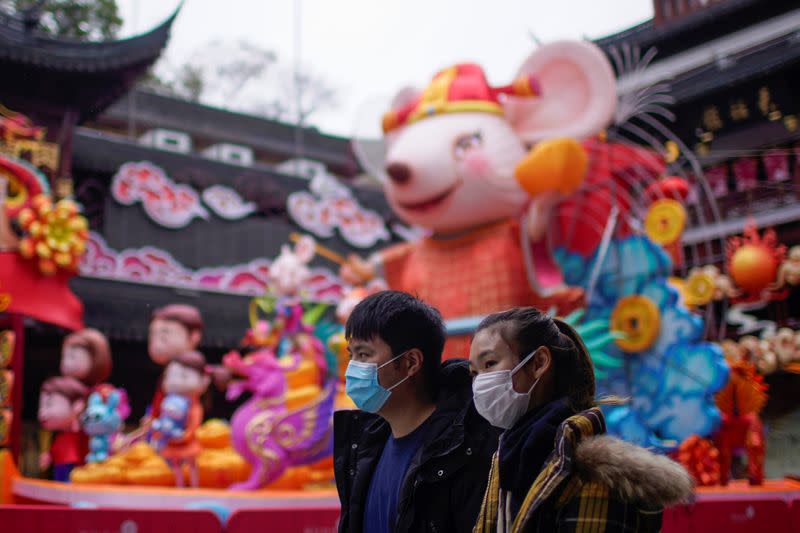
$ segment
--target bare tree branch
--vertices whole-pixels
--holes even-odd
[[[152,77],[146,86],[184,98],[267,117],[272,119],[306,125],[311,117],[322,110],[338,106],[338,91],[322,77],[304,68],[296,76],[292,68],[279,64],[276,53],[243,40],[237,43],[211,42],[197,50],[191,59],[177,68],[166,63],[160,64],[156,70],[163,71],[162,75]]]

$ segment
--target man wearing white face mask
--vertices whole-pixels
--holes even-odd
[[[593,366],[587,349],[572,327],[533,308],[517,308],[489,316],[479,325],[471,344],[470,357],[475,405],[479,413],[495,426],[504,429],[498,451],[494,457],[486,495],[475,529],[475,533],[569,532],[592,531],[607,533],[659,532],[663,507],[691,499],[692,479],[681,466],[667,458],[606,435],[603,414],[595,405],[595,383]]]
[[[441,361],[446,332],[439,312],[407,293],[384,291],[368,297],[355,307],[345,326],[351,359],[346,372],[346,391],[360,410],[336,412],[334,418],[334,452],[336,481],[342,507],[339,531],[352,533],[449,532],[469,532],[474,525],[487,482],[492,453],[496,450],[498,433],[474,409],[468,363],[462,360]]]

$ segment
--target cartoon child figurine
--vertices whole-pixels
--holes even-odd
[[[177,394],[167,394],[161,402],[161,414],[159,418],[153,421],[151,428],[155,434],[150,440],[151,444],[159,452],[169,440],[179,438],[184,436],[187,419],[191,405],[190,400],[185,396]]]
[[[95,387],[106,381],[111,374],[112,362],[109,344],[105,336],[97,330],[88,328],[68,335],[64,340],[61,354],[60,371],[63,376],[71,377],[80,381],[89,388]]]
[[[116,410],[123,422],[130,415],[130,406],[125,389],[117,388],[106,382],[112,372],[112,358],[109,344],[106,337],[98,330],[87,328],[68,335],[63,341],[60,365],[60,371],[63,376],[71,377],[80,381],[89,388],[89,393],[100,392],[103,401],[107,401],[110,393],[115,390],[119,397],[116,403]]]
[[[88,448],[86,436],[80,431],[79,417],[85,406],[88,390],[85,385],[73,377],[60,376],[47,379],[41,387],[38,415],[38,420],[44,429],[57,432],[49,451],[42,451],[40,458],[40,469],[45,470],[52,464],[54,468],[54,480],[68,482],[70,473],[75,466],[82,464]]]
[[[195,459],[202,449],[194,433],[203,421],[203,411],[200,401],[200,397],[207,389],[210,383],[210,378],[205,371],[206,362],[203,355],[195,351],[181,353],[168,363],[164,373],[162,388],[165,398],[171,395],[179,395],[187,399],[190,405],[181,437],[169,439],[161,452],[162,457],[168,461],[175,472],[177,486],[183,486],[182,465],[187,464],[190,470],[191,486],[197,487],[198,483],[198,474]]]
[[[152,316],[149,329],[148,348],[149,355],[152,361],[161,366],[166,366],[177,356],[184,353],[195,351],[201,340],[204,324],[199,310],[192,306],[180,304],[172,304],[156,310]],[[158,384],[151,406],[150,418],[154,420],[160,416],[160,407],[163,397],[162,386]]]

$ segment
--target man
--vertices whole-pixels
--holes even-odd
[[[462,360],[441,361],[446,336],[443,321],[438,311],[408,294],[394,291],[382,291],[366,298],[353,309],[345,328],[351,360],[346,371],[346,391],[359,410],[337,412],[334,417],[334,448],[336,481],[342,508],[339,531],[348,533],[469,532],[474,526],[487,482],[491,457],[497,446],[497,431],[478,415],[472,402],[471,378],[467,362]]]

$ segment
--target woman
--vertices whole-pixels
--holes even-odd
[[[660,531],[662,508],[689,499],[692,493],[692,480],[683,468],[671,460],[606,435],[603,414],[594,404],[595,383],[592,363],[587,350],[577,333],[568,325],[533,308],[518,308],[488,316],[477,328],[470,350],[470,367],[474,376],[473,389],[475,407],[491,424],[505,430],[494,458],[484,503],[474,531],[478,533],[500,533],[568,531],[619,532]]]

